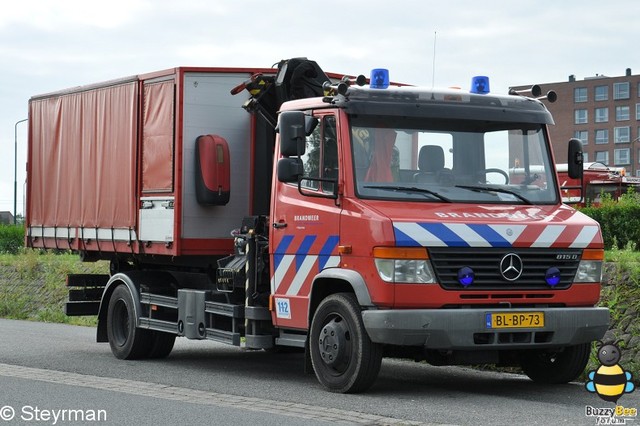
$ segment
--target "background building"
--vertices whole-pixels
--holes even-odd
[[[13,224],[14,222],[14,217],[11,212],[7,211],[0,211],[0,224]]]
[[[572,74],[566,82],[538,84],[544,94],[551,90],[557,92],[558,98],[555,103],[544,101],[554,118],[556,125],[549,127],[556,163],[567,163],[567,141],[574,137],[582,140],[585,154],[585,162],[597,161],[609,166],[624,167],[629,176],[640,176],[640,87],[640,75],[632,75],[631,69],[627,68],[624,76],[610,77],[599,75],[578,80]],[[515,90],[527,89],[532,86],[515,86]]]

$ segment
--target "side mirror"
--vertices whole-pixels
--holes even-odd
[[[277,176],[279,181],[287,183],[297,182],[303,176],[304,172],[304,166],[302,160],[299,158],[292,158],[286,157],[280,159],[277,164]]]
[[[278,126],[278,130],[280,134],[280,152],[282,156],[286,157],[303,155],[305,152],[305,116],[303,112],[299,111],[286,111],[280,114]]]
[[[575,179],[582,179],[583,173],[583,154],[582,150],[583,148],[582,143],[579,139],[573,138],[569,140],[568,151],[568,174],[570,178]]]
[[[304,155],[306,142],[305,137],[311,134],[320,121],[314,117],[305,115],[302,111],[285,111],[280,114],[277,130],[280,134],[280,152],[282,156],[287,157]]]

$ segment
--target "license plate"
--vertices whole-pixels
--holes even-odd
[[[501,328],[540,328],[544,327],[544,312],[521,312],[517,313],[486,313],[486,328],[500,329]]]

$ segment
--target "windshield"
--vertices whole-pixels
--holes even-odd
[[[430,202],[457,202],[511,204],[557,204],[556,180],[553,174],[544,129],[541,125],[473,121],[469,120],[442,120],[388,117],[351,116],[352,146],[356,180],[356,193],[362,198],[404,200]]]

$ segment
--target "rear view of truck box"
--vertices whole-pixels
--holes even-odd
[[[230,231],[239,225],[238,218],[251,214],[253,185],[254,121],[241,107],[246,99],[229,94],[230,89],[260,69],[176,68],[169,70],[32,97],[29,103],[29,148],[27,169],[26,244],[30,247],[79,251],[89,259],[119,256],[165,255],[170,256],[225,254],[233,250]],[[216,140],[215,158],[197,158],[197,140],[202,137]],[[197,196],[197,187],[204,174],[211,195],[204,201]],[[215,167],[228,174],[220,177],[220,171],[198,170],[202,166]]]

